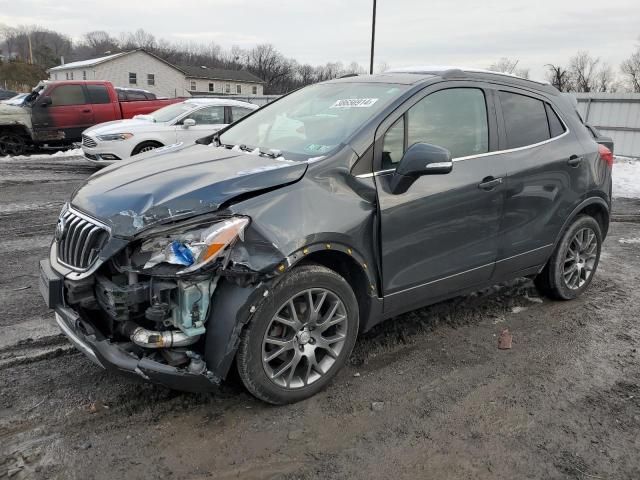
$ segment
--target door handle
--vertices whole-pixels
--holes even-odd
[[[489,176],[490,177],[485,177],[479,185],[477,186],[481,189],[486,191],[490,191],[494,189],[503,182],[503,178],[502,177],[496,178]]]
[[[89,113],[92,111],[89,109],[83,109],[82,112],[85,113]]]
[[[576,167],[582,162],[583,159],[584,158],[576,155],[572,155],[567,162],[569,166]]]

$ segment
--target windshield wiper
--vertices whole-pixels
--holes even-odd
[[[265,152],[261,150],[259,152],[261,155],[269,157],[273,159],[277,158],[281,156],[281,151],[279,150],[275,150],[271,149],[270,152]]]

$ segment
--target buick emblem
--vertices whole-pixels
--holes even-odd
[[[66,220],[62,217],[58,219],[56,226],[54,237],[57,243],[64,239],[64,237],[66,233]]]

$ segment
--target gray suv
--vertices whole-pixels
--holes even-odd
[[[549,85],[496,73],[454,69],[419,68],[377,75],[343,78],[306,87],[256,111],[236,123],[192,145],[173,145],[116,164],[93,175],[76,191],[60,215],[48,259],[41,261],[41,291],[62,330],[96,365],[187,392],[215,390],[235,365],[246,388],[259,399],[276,404],[296,402],[324,388],[346,362],[359,334],[398,314],[515,277],[531,277],[543,293],[560,300],[572,300],[587,289],[596,270],[610,215],[612,152],[594,141],[570,101]]]

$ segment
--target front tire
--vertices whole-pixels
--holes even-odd
[[[345,279],[330,269],[317,265],[305,265],[293,269],[275,285],[269,299],[260,305],[242,335],[237,355],[237,368],[245,387],[256,397],[266,402],[279,405],[297,402],[312,396],[324,388],[345,364],[354,346],[358,331],[359,316],[358,305],[353,291]]]
[[[14,133],[4,133],[0,135],[0,156],[14,156],[23,155],[26,151],[26,143],[24,138],[18,134]]]
[[[535,279],[535,284],[542,293],[552,298],[563,300],[571,300],[582,294],[590,285],[598,265],[602,246],[602,235],[599,223],[592,216],[580,215],[565,232],[544,269]]]
[[[131,156],[135,156],[135,155],[153,150],[159,148],[163,146],[161,143],[153,141],[145,141],[136,146],[132,152]]]

